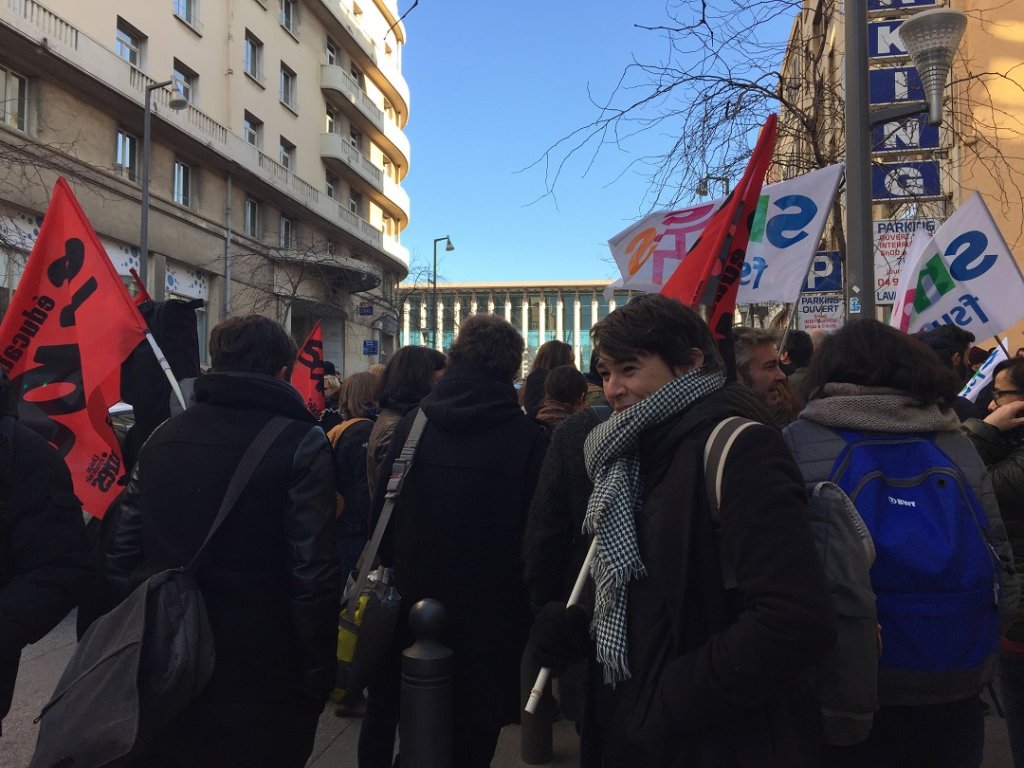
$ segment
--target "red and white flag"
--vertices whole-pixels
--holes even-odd
[[[290,379],[292,385],[298,390],[311,414],[318,420],[322,417],[325,405],[324,392],[324,366],[322,332],[322,322],[318,320],[299,351]]]
[[[731,326],[750,232],[749,224],[756,210],[766,171],[774,148],[777,132],[777,117],[772,113],[762,128],[750,161],[740,182],[720,209],[711,217],[698,240],[688,252],[681,263],[661,289],[662,294],[672,297],[693,308],[704,306],[708,308],[708,325],[717,340],[725,339]]]
[[[0,327],[0,363],[11,380],[11,386],[19,395],[19,420],[46,438],[62,455],[71,473],[75,491],[87,511],[100,519],[121,489],[124,472],[122,458],[108,415],[108,408],[119,400],[121,364],[144,338],[146,325],[66,181],[61,177],[56,183],[49,206],[14,297]]]

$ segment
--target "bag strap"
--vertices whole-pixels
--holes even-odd
[[[417,412],[405,443],[400,453],[393,463],[381,512],[372,536],[363,551],[359,573],[351,589],[347,594],[347,614],[350,621],[354,619],[358,598],[364,589],[377,554],[380,544],[405,480],[410,470],[417,447],[428,420],[424,411],[421,407]]]
[[[717,537],[720,533],[721,519],[721,498],[725,464],[728,454],[739,435],[749,427],[757,425],[757,421],[735,416],[721,420],[711,433],[705,445],[704,454],[705,485],[708,496],[711,518]],[[735,573],[735,566],[719,547],[719,556],[721,564],[723,583],[726,590],[736,589],[738,585]]]
[[[350,427],[360,422],[371,420],[364,417],[358,417],[346,420],[332,428],[328,431],[327,436],[332,446],[336,448],[339,440],[343,433]]]
[[[292,420],[284,416],[278,415],[271,418],[250,444],[241,458],[231,478],[217,514],[204,541],[186,568],[190,572],[194,572],[200,563],[209,543],[231,511],[245,487],[249,482],[257,467],[270,447]]]

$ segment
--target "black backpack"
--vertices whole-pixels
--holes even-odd
[[[213,674],[215,658],[214,640],[201,591],[194,577],[208,546],[272,443],[291,420],[278,415],[270,420],[248,447],[228,485],[225,497],[203,544],[186,567],[167,570],[150,577],[115,608],[95,621],[81,639],[50,699],[39,716],[40,730],[30,768],[117,768],[140,758],[156,736],[201,692]]]

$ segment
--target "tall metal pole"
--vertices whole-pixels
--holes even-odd
[[[845,53],[847,165],[846,169],[847,221],[846,286],[847,312],[867,318],[875,318],[873,223],[872,219],[870,127],[868,83],[867,28],[867,0],[845,0]]]
[[[140,236],[139,240],[140,262],[139,276],[145,290],[148,290],[148,241],[150,144],[151,120],[151,95],[153,90],[171,85],[173,80],[166,81],[152,84],[145,87],[142,171],[142,191]]]
[[[437,292],[437,243],[446,238],[438,238],[433,240],[433,253],[432,290],[431,333],[431,346],[437,350],[437,301],[438,297]]]

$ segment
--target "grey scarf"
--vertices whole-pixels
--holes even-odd
[[[587,437],[584,448],[587,470],[594,483],[583,526],[585,532],[593,533],[597,542],[596,554],[591,566],[596,592],[594,617],[591,629],[597,648],[597,660],[603,665],[605,682],[613,684],[629,678],[626,610],[628,582],[647,574],[639,553],[634,516],[642,505],[643,492],[638,453],[640,436],[646,430],[663,422],[681,412],[698,399],[721,388],[726,383],[720,372],[706,373],[697,368],[673,380],[648,397],[595,427]]]
[[[942,409],[936,404],[922,402],[909,393],[896,389],[864,386],[837,382],[825,384],[819,395],[810,401],[798,417],[829,427],[883,432],[910,433],[952,431],[959,428],[959,420],[952,409]]]

